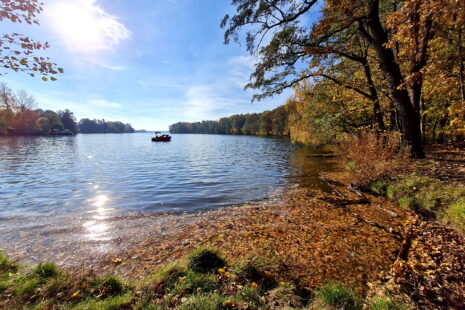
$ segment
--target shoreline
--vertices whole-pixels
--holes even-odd
[[[327,201],[338,200],[333,194],[310,188],[291,187],[276,196],[260,201],[202,212],[188,214],[182,213],[144,214],[114,217],[109,222],[118,222],[127,228],[128,224],[124,224],[128,219],[133,220],[130,225],[136,230],[127,230],[124,236],[116,237],[109,243],[117,245],[114,250],[100,253],[86,253],[86,247],[67,255],[63,251],[54,259],[35,260],[36,264],[42,261],[54,261],[68,270],[92,269],[102,274],[116,275],[127,280],[142,279],[155,270],[166,264],[183,257],[196,248],[205,246],[216,248],[223,252],[228,259],[251,259],[259,257],[270,260],[270,272],[282,274],[283,278],[291,278],[300,279],[306,286],[315,287],[332,278],[336,280],[344,278],[352,285],[363,291],[367,290],[367,282],[374,281],[380,271],[386,271],[395,258],[395,252],[400,243],[392,235],[349,216],[337,206]],[[373,202],[384,206],[367,212],[366,205],[352,205],[355,211],[370,219],[389,226],[396,231],[400,231],[406,215],[402,209],[384,198],[372,196]],[[11,256],[24,262],[31,263],[26,257]],[[399,215],[391,219],[387,209]],[[102,241],[103,246],[108,245],[108,241]],[[336,250],[334,244],[341,244]],[[315,262],[308,264],[309,259]]]
[[[465,245],[463,236],[455,230],[434,221],[424,221],[412,212],[407,211],[388,198],[367,193],[360,194],[334,180],[344,180],[344,175],[334,173],[325,175],[332,184],[334,193],[326,193],[316,189],[296,187],[288,188],[275,199],[219,209],[197,214],[165,216],[157,230],[148,230],[137,239],[122,240],[125,250],[115,255],[105,255],[63,271],[71,277],[82,279],[97,277],[104,279],[122,278],[137,295],[139,285],[149,285],[165,272],[183,265],[189,255],[197,249],[208,248],[217,249],[229,264],[225,268],[238,277],[234,268],[252,263],[259,264],[261,272],[272,277],[280,286],[276,290],[291,289],[294,298],[317,294],[309,309],[320,309],[321,290],[346,290],[340,283],[353,290],[356,295],[367,299],[356,301],[368,304],[384,300],[418,306],[422,309],[442,309],[442,305],[461,305],[463,265],[460,261],[465,255]],[[221,269],[216,276],[222,291],[224,285],[233,285],[235,291],[242,290],[242,285],[236,284]],[[169,301],[178,305],[204,294],[187,293],[186,297]],[[257,288],[265,301],[274,296],[272,291]],[[159,295],[154,302],[165,303],[168,295]],[[424,295],[421,287],[435,297]],[[124,301],[131,304],[136,296]],[[360,200],[362,194],[366,200]]]
[[[225,269],[238,276],[234,268],[241,265],[259,262],[260,270],[266,275],[271,275],[283,287],[292,287],[293,297],[302,294],[317,294],[330,283],[342,283],[364,298],[367,306],[377,299],[409,304],[406,309],[440,309],[463,306],[465,269],[464,270],[465,244],[463,233],[436,220],[424,219],[392,199],[379,194],[361,193],[349,186],[344,186],[348,173],[335,172],[325,174],[323,178],[331,188],[331,192],[297,186],[288,188],[275,197],[261,201],[204,212],[188,214],[137,215],[138,220],[145,220],[149,226],[142,225],[142,232],[117,241],[124,250],[116,253],[97,256],[65,271],[82,279],[83,274],[102,277],[118,277],[129,283],[137,296],[137,283],[146,283],[151,281],[164,270],[183,264],[192,252],[200,248],[216,248],[229,264],[215,275],[223,298],[229,298],[227,285],[236,285],[228,275],[225,279]],[[445,178],[450,181],[450,171],[463,168],[461,160],[440,156],[432,160],[415,162],[411,168],[420,173],[428,173],[431,162],[435,162],[435,173],[440,181]],[[184,292],[172,302],[177,306],[190,298],[212,297],[211,293]],[[403,171],[394,182],[403,182],[409,178],[408,171]],[[171,293],[166,292],[155,300],[164,304]],[[274,293],[266,289],[259,292],[266,299]],[[448,183],[436,183],[447,192]],[[125,221],[129,216],[120,216],[113,221]],[[425,188],[415,189],[415,193],[427,192]],[[440,160],[445,160],[450,164],[440,166]],[[459,185],[459,180],[454,178],[452,184]],[[240,287],[235,286],[235,295]],[[334,290],[344,289],[332,286]]]
[[[269,272],[282,275],[282,280],[291,278],[298,279],[307,287],[316,287],[329,280],[343,280],[364,292],[367,288],[367,283],[375,280],[381,271],[387,271],[396,257],[395,253],[401,242],[387,232],[363,223],[347,214],[338,207],[324,200],[337,199],[334,195],[311,189],[290,188],[279,199],[219,209],[200,214],[189,215],[181,220],[176,216],[168,218],[156,231],[152,230],[142,238],[130,241],[123,251],[94,262],[90,268],[131,280],[142,279],[155,270],[166,264],[183,257],[196,248],[205,246],[219,249],[229,259],[241,259],[246,260],[259,258],[269,260]],[[383,198],[372,196],[374,204],[382,204],[384,208],[375,208],[367,213],[365,205],[353,205],[354,211],[373,221],[377,221],[395,231],[401,231],[406,215],[403,210]],[[397,216],[390,219],[388,209]],[[166,226],[173,227],[174,223],[175,229],[167,230]]]

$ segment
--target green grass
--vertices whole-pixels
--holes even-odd
[[[16,273],[18,270],[18,264],[9,259],[9,258],[2,253],[0,251],[0,277],[5,276],[9,276],[9,274],[14,273]]]
[[[100,300],[96,299],[88,299],[81,303],[71,308],[71,309],[76,310],[114,310],[129,309],[135,297],[130,293],[125,293],[127,294],[114,296],[104,299]]]
[[[101,278],[93,279],[89,281],[89,285],[91,289],[90,292],[95,296],[106,297],[119,295],[125,292],[125,287],[123,282],[117,278],[112,276],[108,276]]]
[[[256,289],[252,287],[247,285],[247,286],[242,287],[236,296],[237,299],[255,307],[258,307],[263,305],[263,303],[260,299],[260,295]]]
[[[175,285],[172,291],[175,294],[181,295],[184,294],[189,294],[197,292],[211,292],[218,288],[218,282],[215,275],[211,274],[207,274],[197,273],[192,271],[188,271],[185,277],[179,279]]]
[[[410,309],[407,306],[400,302],[394,301],[391,297],[387,296],[380,298],[374,300],[374,302],[370,304],[369,309],[372,310],[406,310]]]
[[[60,270],[56,265],[49,263],[40,264],[28,272],[4,256],[0,256],[1,275],[0,288],[0,307],[7,309],[33,309],[108,310],[132,309],[139,310],[156,310],[171,309],[194,310],[233,309],[302,309],[309,300],[303,300],[296,291],[290,280],[276,287],[264,285],[264,277],[274,279],[270,273],[261,271],[266,261],[259,260],[243,262],[239,265],[229,265],[227,274],[223,271],[206,273],[196,272],[188,268],[189,259],[178,261],[162,268],[138,283],[124,282],[114,276],[96,277],[91,273],[75,274]],[[333,309],[357,310],[361,308],[361,301],[351,289],[339,284],[329,284],[310,294]],[[404,309],[392,300],[376,300],[370,309],[379,309],[398,310]]]
[[[37,266],[33,269],[33,274],[43,279],[51,278],[52,277],[57,275],[58,273],[58,268],[55,264],[50,262],[45,262],[47,263],[42,263]]]
[[[389,198],[398,202],[400,206],[408,210],[414,211],[428,218],[436,218],[442,220],[447,223],[460,230],[465,231],[465,188],[456,186],[455,184],[450,185],[435,179],[422,176],[415,175],[407,177],[389,181],[381,180],[373,181],[369,186],[369,190],[376,194],[385,195]]]
[[[0,293],[1,293],[7,289],[11,284],[12,277],[16,276],[17,271],[18,272],[19,268],[18,264],[10,259],[2,253],[0,251]]]
[[[338,309],[351,310],[357,310],[362,309],[362,303],[351,289],[341,284],[337,283],[331,283],[325,285],[318,290],[317,295],[319,297],[328,305],[335,307]]]
[[[406,209],[410,209],[411,205],[412,207],[413,199],[409,197],[400,197],[398,200],[399,205],[403,208]]]
[[[465,198],[463,198],[457,201],[449,207],[447,209],[445,212],[445,216],[447,220],[449,220],[452,224],[458,228],[463,231],[465,231]]]
[[[216,250],[205,248],[200,248],[193,251],[188,258],[188,268],[194,272],[203,273],[207,273],[216,272],[220,268],[225,267],[226,263]]]
[[[177,261],[164,266],[159,269],[151,275],[146,278],[141,285],[141,289],[148,295],[152,297],[158,294],[163,294],[167,291],[173,290],[183,277],[187,276],[187,267],[179,261]]]
[[[381,180],[376,180],[368,185],[368,187],[369,191],[377,195],[386,195],[387,185],[385,181]]]
[[[22,296],[30,293],[38,288],[39,288],[42,283],[41,279],[40,279],[36,277],[32,277],[30,278],[26,278],[22,281],[18,281],[18,284],[15,291],[16,295]]]
[[[183,304],[178,308],[181,310],[218,310],[223,309],[223,305],[226,300],[225,297],[215,293],[216,294],[207,294],[209,295],[198,294],[194,295],[190,298]]]
[[[397,191],[395,187],[396,186],[388,185],[386,188],[386,196],[391,199],[394,199],[396,197]]]

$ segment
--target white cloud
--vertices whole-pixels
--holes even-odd
[[[230,74],[228,78],[230,82],[238,87],[243,88],[249,81],[250,75],[253,71],[255,62],[253,57],[249,56],[237,56],[229,59],[228,64],[231,69]]]
[[[222,109],[234,107],[237,104],[246,102],[248,101],[224,95],[218,87],[220,85],[213,85],[209,86],[205,85],[200,85],[198,86],[193,86],[188,88],[185,94],[186,99],[184,113],[185,117],[192,120],[201,120],[214,119],[218,117],[215,112]]]
[[[108,13],[103,9],[97,5],[97,0],[50,0],[48,4],[47,12],[47,20],[52,29],[58,34],[65,45],[72,51],[85,52],[92,52],[100,50],[111,50],[122,41],[130,38],[130,32],[125,25],[118,21],[116,17]]]
[[[95,63],[99,66],[105,69],[111,70],[114,71],[119,71],[126,70],[126,68],[121,66],[105,64],[103,63]]]
[[[104,99],[92,99],[88,101],[89,104],[100,107],[111,108],[120,108],[123,106],[119,103],[114,102],[110,102]]]
[[[235,66],[239,66],[248,67],[249,69],[253,69],[255,62],[254,58],[251,56],[235,56],[237,57],[233,57],[228,60],[228,63]]]

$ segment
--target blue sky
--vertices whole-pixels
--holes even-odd
[[[2,33],[19,32],[40,41],[47,41],[52,45],[45,54],[66,71],[56,82],[45,82],[25,74],[10,72],[0,78],[0,82],[6,82],[12,89],[24,89],[36,96],[39,108],[61,110],[67,108],[73,111],[78,118],[99,118],[129,122],[137,129],[167,129],[169,124],[179,121],[199,121],[242,113],[259,112],[274,108],[284,103],[290,92],[256,103],[251,103],[252,91],[244,91],[243,86],[252,70],[253,60],[245,51],[245,47],[232,44],[227,46],[223,45],[223,31],[218,26],[224,14],[233,12],[233,8],[229,6],[230,1],[205,0],[44,0],[44,11],[39,18],[41,26],[33,26],[2,23]]]

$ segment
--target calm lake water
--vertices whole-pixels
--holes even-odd
[[[150,141],[151,134],[133,134],[108,134],[78,135],[74,137],[0,137],[0,248],[20,257],[33,253],[40,259],[40,246],[46,251],[55,246],[62,246],[62,253],[74,242],[104,242],[113,238],[115,234],[104,222],[114,217],[146,213],[177,212],[216,208],[258,200],[271,196],[280,188],[295,184],[320,187],[324,186],[317,173],[334,169],[324,158],[308,157],[306,151],[290,144],[289,140],[257,137],[213,135],[174,135],[170,143],[154,143]]]

